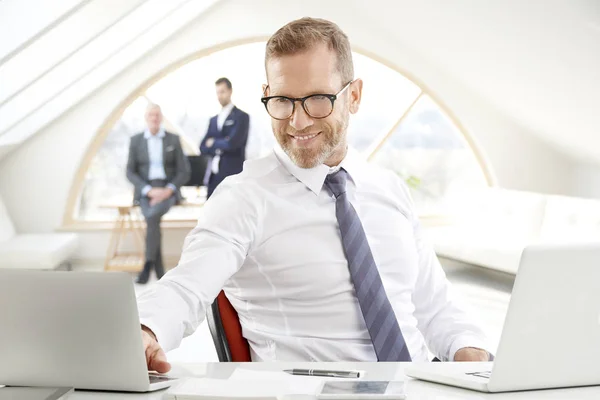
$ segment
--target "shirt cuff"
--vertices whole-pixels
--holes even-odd
[[[144,196],[146,196],[148,193],[152,188],[152,186],[150,185],[146,185],[142,188],[141,193]]]
[[[171,188],[173,192],[176,192],[177,191],[177,187],[173,184],[172,183],[168,183],[166,186],[166,187]]]
[[[493,361],[494,357],[488,350],[486,350],[487,345],[486,341],[479,337],[475,336],[460,336],[453,342],[450,348],[448,361],[454,361],[455,354],[459,350],[466,347],[475,348],[481,349],[487,351],[490,357],[490,361]]]
[[[158,343],[166,355],[168,352],[177,348],[180,346],[183,336],[183,332],[179,332],[175,333],[170,331],[169,328],[161,329],[160,327],[167,323],[172,322],[163,318],[152,316],[140,316],[140,329],[142,324],[143,325],[150,329],[154,334]]]
[[[140,329],[142,325],[150,329],[156,338],[156,340],[166,353],[167,350],[164,349],[162,343],[161,345],[161,340],[163,343],[165,339],[163,335],[153,323],[150,319],[140,318]]]

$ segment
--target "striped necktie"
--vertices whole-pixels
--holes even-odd
[[[343,248],[348,262],[349,270],[361,311],[374,347],[375,352],[379,361],[412,361],[396,317],[385,291],[362,225],[356,211],[348,199],[346,192],[347,172],[341,168],[338,172],[328,175],[325,180],[325,185],[336,198],[336,215],[341,234]]]

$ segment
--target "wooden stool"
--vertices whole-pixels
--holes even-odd
[[[119,214],[112,231],[104,266],[104,271],[117,271],[140,272],[143,268],[145,258],[144,253],[145,243],[144,245],[145,225],[138,206],[131,204],[112,204],[101,206],[104,208],[110,208],[117,209]],[[135,251],[128,253],[123,253],[119,251],[120,241],[129,234],[134,235]]]

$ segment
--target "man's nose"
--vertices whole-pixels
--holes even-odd
[[[294,129],[299,131],[313,125],[314,121],[306,112],[303,107],[299,104],[297,104],[291,117],[290,118],[290,124]]]

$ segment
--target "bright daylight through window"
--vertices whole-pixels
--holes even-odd
[[[463,134],[434,101],[415,84],[396,71],[368,57],[354,52],[355,74],[364,80],[364,91],[360,112],[351,118],[349,132],[349,144],[372,162],[394,171],[408,183],[420,215],[442,215],[447,213],[455,195],[468,190],[486,187],[487,183],[483,170]],[[149,101],[160,104],[164,113],[166,129],[181,135],[185,153],[195,154],[207,128],[209,118],[219,112],[219,105],[215,96],[214,81],[221,76],[227,76],[233,82],[233,102],[251,116],[247,153],[248,160],[269,152],[275,143],[270,125],[270,119],[261,102],[261,84],[265,82],[263,60],[265,43],[254,43],[229,48],[188,63],[173,71],[141,93],[137,99],[126,108],[93,158],[85,176],[74,217],[81,221],[104,221],[116,218],[113,209],[102,208],[103,204],[131,200],[133,188],[124,175],[130,137],[144,130],[144,110]],[[198,207],[174,207],[164,218],[168,220],[195,220],[199,212]],[[184,195],[195,193],[196,188],[185,188]],[[245,60],[243,64],[234,60]]]

